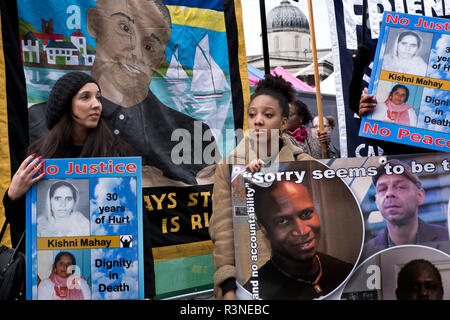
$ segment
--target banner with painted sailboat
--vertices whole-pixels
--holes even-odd
[[[147,263],[146,296],[164,297],[213,287],[212,246],[208,231],[215,161],[224,156],[236,146],[235,130],[244,127],[244,109],[249,93],[240,1],[228,0],[201,1],[197,0],[70,0],[17,0],[21,53],[26,82],[28,110],[30,117],[30,138],[31,142],[46,132],[45,110],[50,90],[61,76],[75,70],[91,74],[99,82],[103,97],[103,116],[113,132],[130,144],[142,158],[142,180],[144,208],[144,230],[147,247],[145,251],[146,259],[155,261],[155,273],[152,281],[153,265]],[[168,267],[171,277],[166,277]],[[201,272],[194,271],[200,265]]]
[[[178,55],[178,45],[175,45],[175,50],[166,73],[166,81],[169,82],[179,82],[184,80],[188,78],[188,76],[186,72],[183,68],[179,60]]]
[[[231,88],[222,70],[214,60],[210,53],[208,33],[207,33],[197,45],[195,54],[194,67],[194,71],[191,86],[191,90],[197,99],[202,99],[221,98],[225,92]]]

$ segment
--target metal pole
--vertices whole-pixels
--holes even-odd
[[[263,51],[264,64],[265,74],[270,74],[270,67],[269,52],[268,45],[267,32],[266,15],[265,8],[265,4],[264,0],[259,0],[260,6],[261,28],[262,43]]]

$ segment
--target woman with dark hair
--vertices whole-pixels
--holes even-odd
[[[289,115],[289,104],[295,100],[295,91],[289,83],[280,77],[267,75],[265,79],[260,81],[250,99],[248,110],[248,123],[249,133],[230,154],[227,158],[222,159],[216,169],[213,193],[213,213],[210,220],[209,231],[214,245],[213,256],[215,269],[214,282],[214,291],[217,299],[236,299],[236,275],[234,241],[230,171],[228,164],[245,164],[248,170],[253,171],[261,170],[278,162],[290,161],[306,159],[313,159],[299,147],[293,145],[289,138],[281,134],[286,128]]]
[[[83,72],[71,72],[60,78],[53,87],[47,103],[46,120],[49,132],[38,139],[29,147],[29,151],[45,158],[57,158],[123,156],[128,146],[116,135],[111,131],[101,116],[102,108],[102,99],[100,87],[94,78]]]
[[[312,122],[312,116],[307,106],[301,100],[296,100],[290,104],[290,112],[289,116],[286,130],[283,134],[290,139],[293,144],[300,147],[307,153],[313,157],[317,159],[322,158],[321,147],[319,140],[315,139],[310,133],[307,127],[308,123]]]
[[[396,84],[398,85],[393,86],[390,92],[388,98],[384,102],[377,105],[370,117],[373,120],[378,120],[386,122],[392,122],[398,124],[409,126],[415,126],[417,122],[417,116],[414,109],[409,105],[405,103],[409,97],[409,91],[407,87],[401,84]]]
[[[30,155],[22,163],[13,177],[9,188],[5,193],[3,200],[6,217],[10,223],[12,245],[16,245],[25,228],[25,195],[31,186],[42,178],[46,173],[38,173],[45,167],[42,158],[61,158],[123,156],[129,154],[130,147],[113,134],[102,119],[102,101],[100,88],[96,81],[88,74],[81,72],[71,72],[61,77],[55,84],[51,90],[47,104],[46,119],[49,132],[34,142],[29,148]]]
[[[73,274],[73,268],[76,267],[76,260],[73,253],[63,251],[58,253],[55,257],[50,276],[39,283],[38,288],[38,300],[91,300],[91,292],[87,281],[80,275]]]

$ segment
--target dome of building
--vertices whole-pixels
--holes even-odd
[[[268,31],[294,30],[303,31],[309,33],[309,25],[308,20],[304,13],[297,7],[291,4],[288,0],[283,0],[278,6],[274,8],[268,13],[267,20],[267,27]]]

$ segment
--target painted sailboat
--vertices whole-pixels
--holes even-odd
[[[175,48],[174,54],[173,54],[166,74],[167,82],[179,82],[184,80],[188,78],[187,74],[183,68],[179,60],[178,51],[178,45],[176,45]]]
[[[209,48],[209,39],[207,33],[198,43],[196,49],[194,64],[193,76],[191,86],[191,91],[193,92],[196,99],[202,99],[221,98],[224,92],[230,89],[229,85],[223,71],[217,64],[211,56]]]

